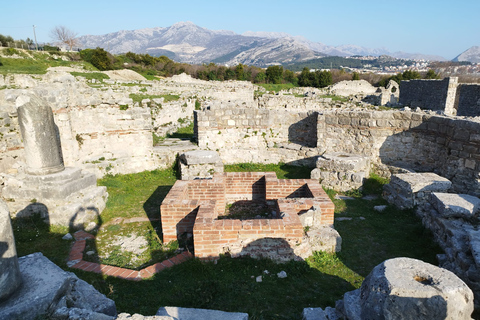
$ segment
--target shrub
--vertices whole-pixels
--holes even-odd
[[[95,67],[99,70],[103,71],[105,70],[109,70],[113,69],[113,64],[107,52],[102,48],[97,47],[96,49],[86,49],[81,51],[80,54],[81,57],[84,61],[89,62]]]

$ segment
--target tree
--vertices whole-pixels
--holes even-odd
[[[282,83],[283,77],[283,67],[281,66],[269,66],[266,70],[266,77],[269,83],[278,84]]]
[[[429,69],[426,74],[425,77],[425,79],[438,79],[440,78],[438,74],[437,75],[433,69]]]
[[[352,80],[360,80],[360,78],[359,73],[355,72],[353,72],[352,76]]]
[[[241,81],[244,80],[245,80],[244,67],[240,62],[235,68],[236,79]]]
[[[53,40],[61,43],[65,45],[69,48],[71,52],[74,46],[78,45],[77,33],[69,29],[64,26],[56,26],[53,30],[52,28],[50,35]]]

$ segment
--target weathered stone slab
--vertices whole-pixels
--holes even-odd
[[[480,231],[478,230],[471,230],[469,231],[468,232],[469,240],[469,244],[476,267],[480,267]]]
[[[173,320],[175,319],[169,316],[144,316],[139,314],[135,314],[131,315],[127,313],[122,313],[118,315],[118,317],[114,320]]]
[[[358,289],[357,290],[351,291],[344,294],[343,305],[343,310],[345,315],[347,319],[352,320],[361,320],[361,304],[360,295],[361,291],[362,290]]]
[[[473,216],[477,213],[480,208],[480,199],[474,196],[464,194],[442,193],[435,192],[431,194],[431,202],[434,207],[443,217],[450,218],[469,218]]]
[[[337,152],[329,154],[324,154],[317,159],[316,167],[326,170],[345,171],[356,171],[354,172],[365,171],[368,167],[370,162],[368,157],[361,155],[352,154],[348,153]]]
[[[214,173],[224,171],[223,163],[217,152],[213,151],[199,150],[195,150],[193,151],[189,151],[181,154],[179,160],[179,167],[181,175],[181,180],[188,180],[199,179],[212,178]]]
[[[402,209],[408,208],[412,208],[417,205],[430,201],[430,194],[433,192],[445,193],[451,188],[452,184],[449,180],[434,173],[427,172],[425,173],[409,173],[395,174],[391,176],[390,183],[384,186],[383,193],[383,197],[390,203]]]
[[[10,296],[19,288],[22,283],[22,278],[20,272],[16,250],[14,237],[8,208],[4,202],[0,199],[0,301],[6,300]]]
[[[248,313],[228,312],[220,311],[216,310],[202,309],[190,308],[170,307],[166,306],[159,309],[156,314],[158,316],[169,316],[176,320],[248,320]]]
[[[92,315],[101,314],[101,318],[91,318],[94,319],[110,319],[116,315],[115,303],[98,292],[93,287],[82,280],[78,279],[75,274],[64,271],[49,260],[40,253],[35,253],[19,258],[20,271],[23,279],[23,285],[7,300],[0,304],[0,319],[24,319],[28,320],[50,315],[58,312],[59,315],[64,314],[82,314],[86,317],[79,319],[89,319],[86,315]]]
[[[326,317],[325,313],[322,308],[304,308],[303,311],[302,316],[303,314],[303,320],[328,320]]]
[[[184,153],[180,155],[180,160],[185,163],[184,164],[188,165],[203,164],[216,163],[221,162],[221,158],[219,157],[218,153],[214,151],[200,150],[192,150],[194,151],[189,151]]]
[[[319,228],[309,230],[307,233],[309,243],[311,247],[311,251],[337,252],[341,251],[342,238],[338,232],[332,227],[323,225]]]
[[[422,191],[441,192],[445,192],[451,188],[452,184],[449,180],[434,173],[430,172],[423,173],[412,173],[396,174],[391,177],[391,184],[395,184],[411,193],[416,193]]]
[[[64,271],[50,261],[40,253],[35,253],[19,258],[19,263],[24,285],[8,300],[0,304],[0,319],[34,319],[39,315],[45,314],[52,303],[55,303],[66,293],[71,281],[74,279],[74,275]]]
[[[462,280],[449,271],[418,260],[407,258],[397,258],[387,260],[374,268],[364,281],[361,287],[361,319],[470,319],[474,308],[473,303],[473,293]]]

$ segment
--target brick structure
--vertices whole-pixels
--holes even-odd
[[[334,218],[334,205],[316,180],[306,179],[278,180],[273,172],[232,172],[228,173],[216,173],[213,179],[207,180],[177,181],[161,205],[161,215],[164,243],[177,239],[177,235],[187,232],[193,233],[194,241],[195,256],[205,259],[216,259],[220,254],[228,251],[229,246],[247,245],[262,239],[282,239],[282,250],[289,249],[293,253],[295,245],[300,244],[304,235],[303,228],[298,215],[315,206],[321,210],[322,214],[321,218],[322,224],[333,226]],[[225,211],[226,204],[240,200],[264,200],[278,212],[277,217],[272,219],[252,219],[248,220],[230,219],[218,219]]]

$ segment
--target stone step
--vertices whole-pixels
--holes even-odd
[[[448,218],[471,218],[477,213],[480,208],[480,199],[474,196],[464,194],[442,193],[436,192],[432,193],[430,202],[434,207],[443,217]]]

